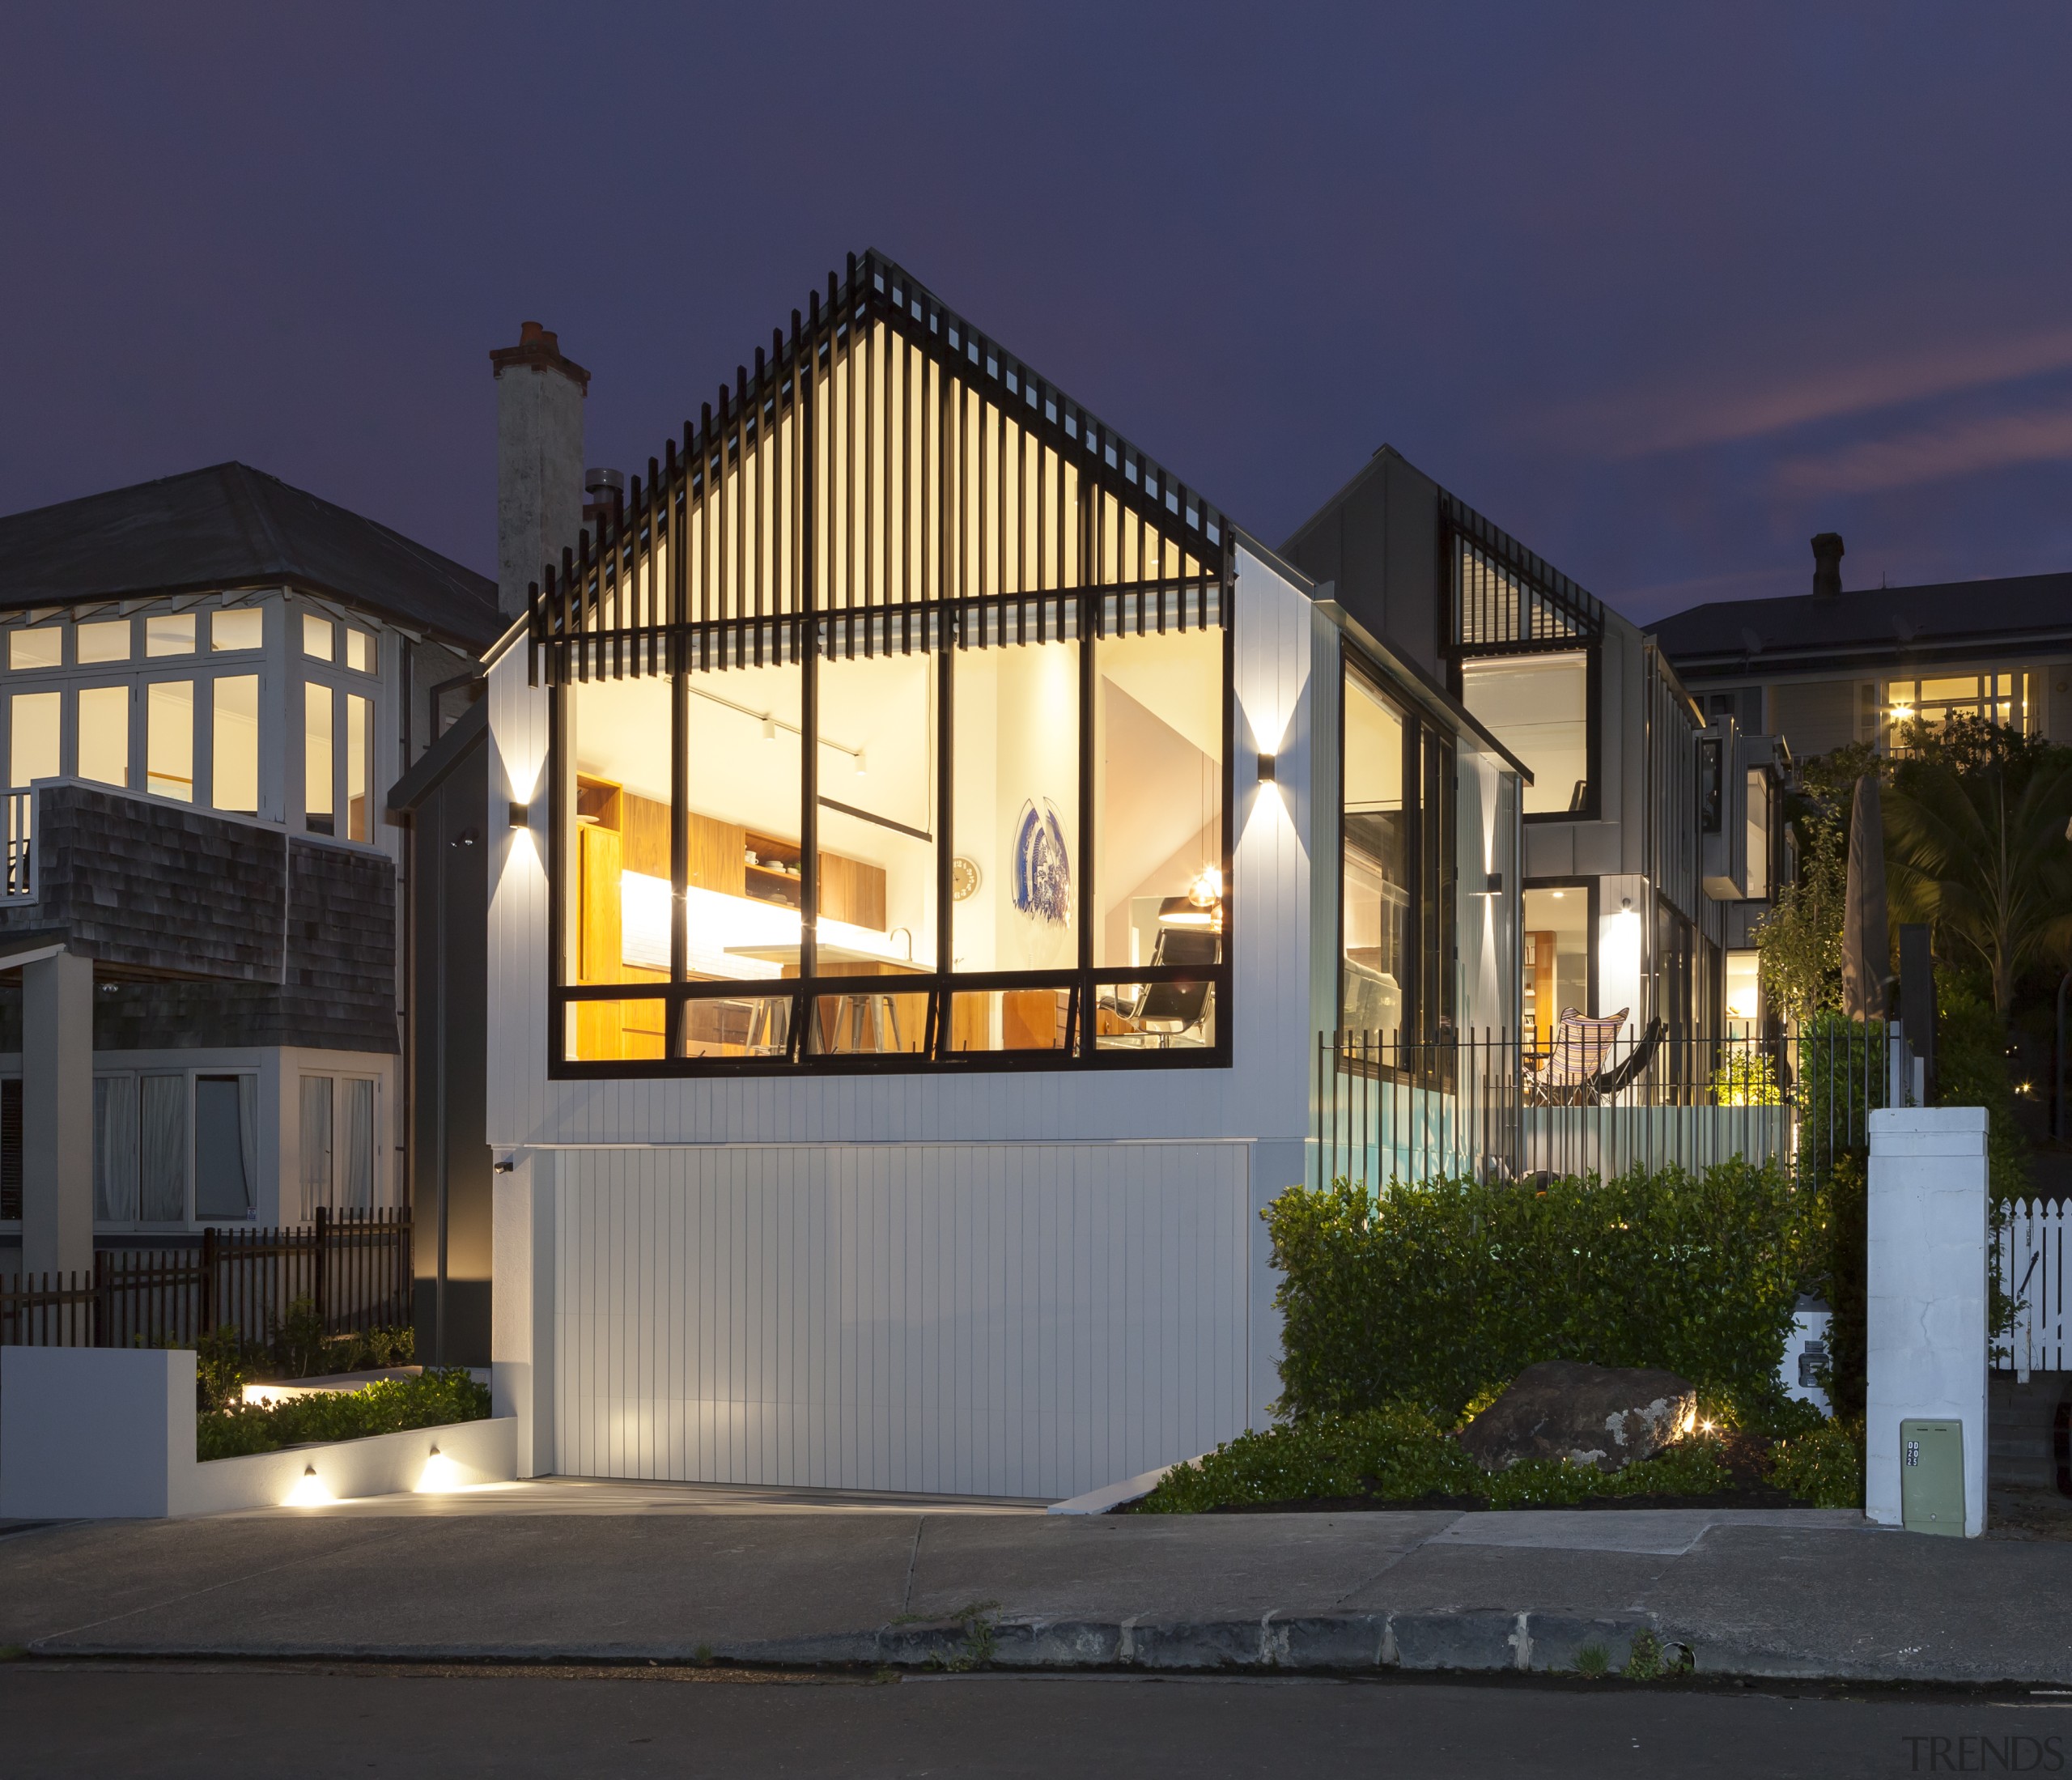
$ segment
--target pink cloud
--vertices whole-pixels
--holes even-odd
[[[1994,417],[1855,444],[1828,454],[1791,459],[1779,465],[1775,477],[1779,487],[1802,495],[1855,494],[1911,486],[2020,464],[2072,459],[2072,406],[2053,410]]]

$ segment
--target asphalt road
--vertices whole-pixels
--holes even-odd
[[[1689,1691],[1641,1686],[956,1676],[891,1681],[745,1676],[681,1671],[533,1673],[22,1663],[0,1667],[0,1768],[13,1780],[49,1775],[410,1776],[752,1776],[1102,1775],[1286,1776],[1318,1772],[1373,1776],[1864,1775],[2072,1771],[2072,1696],[1848,1695],[1811,1690]]]

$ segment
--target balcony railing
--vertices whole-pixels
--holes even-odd
[[[33,901],[36,894],[32,836],[34,792],[28,788],[5,792],[4,838],[5,841],[4,877],[0,879],[0,901]]]
[[[1315,1090],[1314,1178],[1321,1183],[1343,1177],[1373,1186],[1454,1176],[1520,1180],[1543,1175],[1613,1175],[1636,1168],[1702,1168],[1737,1158],[1821,1172],[1836,1153],[1865,1144],[1868,1111],[1919,1102],[1921,1075],[1897,1023],[1836,1022],[1788,1039],[1630,1032],[1592,1050],[1485,1030],[1407,1043],[1383,1033],[1341,1032],[1319,1035]]]

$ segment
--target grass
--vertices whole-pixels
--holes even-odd
[[[461,1368],[428,1370],[419,1377],[378,1382],[354,1391],[312,1393],[265,1405],[236,1404],[197,1417],[197,1456],[202,1461],[271,1451],[304,1443],[348,1440],[378,1434],[486,1418],[491,1410],[490,1392]]]

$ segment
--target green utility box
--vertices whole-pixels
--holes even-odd
[[[1965,1500],[1962,1421],[1954,1420],[1903,1419],[1900,1425],[1901,1493],[1902,1523],[1906,1530],[1962,1538],[1965,1531]]]

